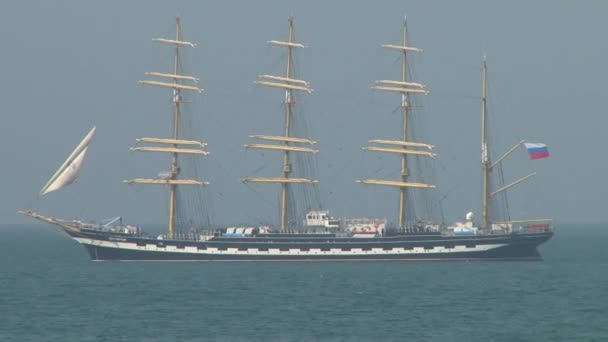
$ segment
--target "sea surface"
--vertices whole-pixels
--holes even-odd
[[[352,262],[186,263],[164,262],[90,262],[83,247],[52,227],[41,225],[0,226],[0,341],[365,341],[608,341],[608,224],[602,225],[557,225],[555,237],[540,248],[545,260],[540,262]]]

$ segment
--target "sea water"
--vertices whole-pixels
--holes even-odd
[[[91,262],[83,247],[52,227],[41,225],[0,226],[0,341],[355,341],[608,341],[608,225],[557,225],[555,237],[539,248],[545,260],[540,262],[216,262],[209,263],[147,262]]]

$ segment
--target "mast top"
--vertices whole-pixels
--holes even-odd
[[[139,82],[143,84],[164,87],[173,89],[174,93],[174,100],[179,100],[179,91],[184,90],[195,91],[201,94],[205,89],[191,84],[199,84],[200,79],[196,77],[187,75],[182,75],[178,74],[177,64],[175,64],[173,71],[169,73],[163,72],[146,72],[145,75],[163,79],[168,79],[173,82],[167,82],[155,80],[140,80]],[[196,47],[196,44],[191,42],[182,40],[181,33],[180,19],[178,15],[176,18],[176,35],[174,39],[162,38],[154,38],[153,41],[162,43],[175,45],[176,52],[176,61],[179,57],[179,47],[183,46]],[[183,84],[184,80],[192,83],[190,84]]]
[[[270,44],[286,47],[288,51],[287,73],[283,76],[268,75],[264,74],[258,76],[259,80],[255,81],[256,84],[272,87],[281,88],[287,91],[295,90],[307,92],[309,95],[315,90],[310,87],[310,83],[304,80],[292,78],[291,75],[291,48],[306,48],[304,44],[293,42],[293,15],[288,17],[289,29],[287,41],[273,40],[267,41]]]
[[[423,50],[418,48],[412,47],[406,45],[407,33],[407,18],[404,14],[403,31],[403,41],[401,45],[389,44],[382,45],[384,48],[400,50],[404,52],[408,51],[417,52],[423,52]]]
[[[307,47],[301,43],[297,43],[293,41],[293,15],[288,16],[289,30],[289,36],[288,41],[271,40],[267,42],[270,44],[289,47],[303,48]]]
[[[174,39],[170,39],[159,37],[161,38],[156,38],[152,39],[153,41],[162,43],[173,44],[177,46],[189,46],[193,48],[197,46],[197,44],[192,42],[186,41],[181,40],[181,36],[180,17],[176,15],[176,21],[177,27],[176,38]]]

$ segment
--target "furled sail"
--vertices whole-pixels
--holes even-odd
[[[96,128],[94,126],[80,143],[50,179],[42,189],[40,193],[42,195],[62,188],[74,182],[78,175],[84,159],[89,143],[91,140]]]

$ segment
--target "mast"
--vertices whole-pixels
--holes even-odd
[[[500,165],[502,161],[514,152],[525,141],[521,140],[512,146],[497,159],[494,161],[490,160],[487,138],[488,134],[487,125],[487,68],[486,55],[483,56],[482,71],[481,107],[481,143],[482,191],[482,216],[481,229],[487,232],[491,230],[491,223],[502,224],[520,223],[531,222],[547,222],[552,220],[550,219],[505,220],[492,222],[489,213],[490,199],[496,195],[505,191],[535,176],[536,172],[527,175],[513,181],[495,190],[491,189],[489,184],[490,174],[495,167]]]
[[[281,184],[281,202],[280,225],[282,232],[287,228],[287,201],[288,183],[286,182]],[[289,138],[290,134],[290,124],[292,109],[291,89],[285,89],[285,99],[284,103],[285,107],[284,136]],[[289,178],[290,169],[289,154],[289,150],[285,150],[283,153],[283,177],[287,179]],[[285,76],[286,80],[291,78],[292,45],[287,45],[287,58]],[[288,43],[293,44],[293,18],[291,15],[288,19]],[[284,141],[283,144],[287,146],[289,145],[289,141]]]
[[[194,43],[182,40],[180,18],[176,17],[176,39],[157,38],[152,41],[174,45],[174,56],[172,73],[149,72],[145,75],[172,80],[172,83],[153,80],[143,80],[139,83],[171,88],[173,92],[172,96],[173,102],[173,126],[170,138],[141,138],[136,140],[139,142],[161,144],[154,146],[135,147],[130,149],[136,151],[171,153],[170,170],[159,175],[159,179],[136,179],[124,181],[128,183],[167,185],[169,190],[168,233],[169,238],[174,238],[176,205],[176,193],[178,185],[207,185],[206,181],[190,179],[179,179],[180,168],[178,154],[190,154],[206,155],[210,154],[202,149],[207,143],[193,140],[182,140],[179,135],[180,129],[180,105],[182,101],[181,92],[187,90],[203,93],[203,89],[197,86],[183,83],[187,81],[197,84],[199,78],[179,74],[180,60],[180,47],[184,46],[195,47]],[[187,144],[189,148],[179,147]]]
[[[177,184],[170,184],[169,204],[168,233],[170,238],[174,238],[175,213],[176,205],[175,197],[177,188]],[[179,129],[180,107],[180,89],[174,89],[174,98],[173,105],[174,109],[173,126],[172,139],[178,139]],[[173,152],[172,155],[170,177],[173,180],[177,179],[178,171],[178,156],[176,152]],[[179,60],[179,45],[176,44],[174,48],[174,60],[173,73],[174,75],[178,74]],[[181,41],[181,35],[180,18],[176,16],[176,41]],[[178,147],[175,143],[173,146]]]
[[[402,141],[407,141],[407,128],[408,106],[408,99],[405,93],[401,93],[402,124]],[[398,227],[403,227],[405,223],[406,215],[405,211],[406,189],[405,187],[401,187],[399,197]],[[407,69],[407,50],[402,50],[402,70],[401,81],[405,83],[406,81]],[[402,154],[401,159],[401,181],[406,183],[408,174],[407,170],[406,159],[406,154]],[[407,24],[404,18],[403,33],[403,46],[407,46]]]
[[[365,179],[356,181],[361,183],[392,186],[399,188],[399,204],[397,217],[399,229],[405,227],[406,223],[406,187],[433,188],[435,185],[408,182],[407,154],[423,155],[432,157],[436,155],[428,151],[422,151],[415,148],[424,148],[431,150],[433,146],[428,144],[412,142],[408,142],[407,130],[409,110],[409,103],[408,94],[412,93],[424,94],[428,93],[423,84],[417,83],[409,82],[407,78],[407,52],[422,52],[422,50],[407,45],[407,22],[404,18],[402,34],[402,45],[381,45],[385,48],[397,50],[401,52],[401,76],[400,81],[386,80],[379,80],[374,83],[378,84],[371,89],[400,93],[401,97],[401,111],[402,115],[401,136],[401,140],[387,140],[379,139],[369,140],[370,143],[394,145],[400,146],[400,148],[396,148],[376,147],[372,146],[362,148],[365,150],[383,152],[396,153],[401,155],[400,181],[394,181]]]
[[[295,178],[290,178],[291,169],[290,156],[290,152],[308,152],[315,153],[319,151],[308,147],[296,146],[292,144],[297,143],[313,144],[313,141],[303,138],[291,137],[291,123],[294,103],[292,96],[293,91],[304,91],[310,94],[313,91],[307,81],[292,78],[292,52],[293,48],[304,48],[304,45],[294,42],[293,31],[293,16],[288,17],[288,41],[282,41],[270,40],[270,44],[286,47],[287,51],[287,59],[285,72],[285,76],[259,75],[260,80],[254,82],[257,84],[284,89],[284,100],[285,114],[283,136],[252,135],[252,138],[275,141],[279,141],[280,145],[258,144],[249,144],[244,147],[277,150],[283,151],[282,172],[282,177],[249,177],[240,179],[245,182],[260,182],[281,183],[280,216],[280,227],[282,231],[286,231],[288,224],[288,201],[287,197],[290,183],[315,183],[318,181],[313,179]]]
[[[487,67],[485,55],[483,59],[482,72],[481,107],[481,157],[482,179],[482,215],[481,230],[489,230],[489,204],[488,204],[490,196],[489,183],[489,174],[490,170],[487,141],[486,139],[487,127],[486,113],[487,107]]]

